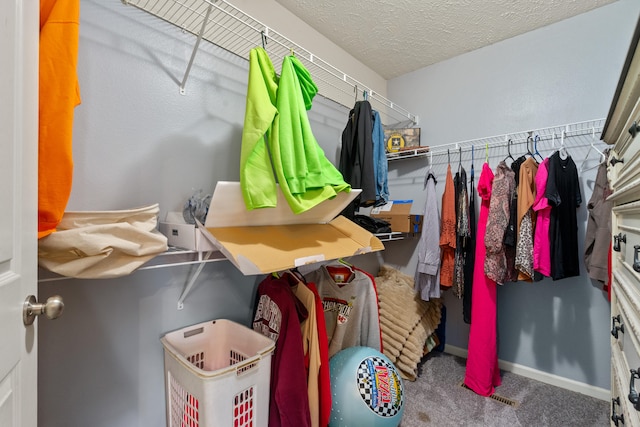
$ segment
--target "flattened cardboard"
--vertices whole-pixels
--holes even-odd
[[[346,218],[338,215],[362,190],[354,189],[349,193],[339,193],[334,199],[325,201],[310,210],[298,215],[294,215],[279,189],[277,207],[246,211],[239,182],[218,182],[213,194],[205,225],[199,224],[203,229],[205,236],[245,275],[267,274],[306,264],[345,257],[385,249],[381,241],[372,234]]]

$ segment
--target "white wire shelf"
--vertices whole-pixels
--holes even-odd
[[[250,50],[258,46],[265,46],[277,72],[280,71],[282,59],[293,52],[309,71],[319,90],[319,94],[349,108],[353,107],[356,98],[360,99],[364,96],[380,114],[388,119],[387,124],[418,123],[418,117],[376,92],[372,88],[348,75],[239,9],[223,0],[121,0],[124,4],[136,7],[193,34],[197,37],[193,52],[180,87],[183,94],[188,75],[200,42],[203,39],[247,60]]]
[[[214,262],[227,261],[227,259],[220,251],[202,252],[174,247],[169,247],[167,251],[159,254],[135,270],[134,272],[176,266],[187,265],[204,264]],[[48,282],[73,279],[72,277],[62,276],[40,267],[38,282]]]

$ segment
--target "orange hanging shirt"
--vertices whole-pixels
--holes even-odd
[[[38,238],[45,237],[55,230],[63,215],[71,192],[73,168],[72,147],[73,116],[75,106],[81,104],[76,70],[79,38],[79,0],[40,0],[39,97],[39,121]]]
[[[440,284],[442,288],[449,288],[453,285],[453,281],[455,261],[456,237],[456,224],[455,201],[455,188],[450,165],[448,164],[445,182],[445,187],[442,199],[441,224],[440,246],[441,250]]]

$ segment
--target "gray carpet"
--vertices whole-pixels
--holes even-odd
[[[420,366],[419,377],[415,382],[404,381],[405,403],[401,427],[436,426],[528,427],[609,426],[609,404],[605,401],[543,383],[508,372],[502,372],[502,385],[496,389],[496,394],[518,402],[517,406],[513,407],[490,398],[480,396],[470,390],[460,386],[464,378],[466,359],[444,353],[435,352],[426,357]]]

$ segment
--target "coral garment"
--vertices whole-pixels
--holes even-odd
[[[445,187],[442,199],[441,228],[440,243],[442,260],[440,270],[440,285],[444,288],[451,288],[453,284],[453,280],[455,263],[455,253],[457,236],[456,231],[455,187],[453,179],[450,165],[448,165],[445,183]]]
[[[38,188],[38,238],[42,238],[54,232],[64,213],[71,192],[73,169],[72,142],[74,108],[81,103],[77,75],[77,62],[79,38],[79,0],[40,0],[39,90],[39,145]]]
[[[484,273],[484,262],[486,251],[484,239],[491,197],[492,184],[494,175],[487,163],[484,163],[478,184],[478,192],[481,202],[477,231],[478,244],[476,246],[473,289],[472,294],[471,320],[467,362],[464,384],[479,395],[490,396],[501,383],[497,354],[497,324],[496,305],[497,287],[496,282],[486,277]]]

